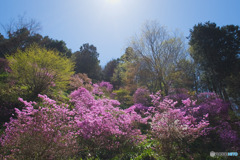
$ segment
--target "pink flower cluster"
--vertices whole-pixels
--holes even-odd
[[[102,81],[99,85],[101,87],[105,87],[107,91],[111,92],[113,88],[113,85],[109,82]]]
[[[18,99],[24,103],[25,107],[22,111],[16,108],[17,119],[11,119],[9,123],[5,124],[6,128],[5,132],[0,139],[0,145],[2,148],[3,156],[7,159],[56,159],[61,157],[65,158],[72,154],[76,153],[76,141],[74,141],[74,134],[72,116],[71,111],[67,109],[65,105],[58,105],[53,101],[45,96],[38,95],[43,98],[45,106],[40,106],[35,102],[27,102],[20,98]]]
[[[183,109],[178,109],[174,106],[178,103],[166,98],[161,101],[160,102],[161,97],[160,97],[159,93],[156,94],[151,96],[153,99],[153,104],[155,104],[155,108],[154,115],[152,119],[151,128],[152,126],[152,133],[154,137],[161,141],[168,139],[169,143],[173,143],[177,141],[185,139],[186,141],[191,142],[195,140],[198,136],[204,135],[204,128],[208,126],[209,124],[208,120],[205,119],[208,117],[208,114],[202,116],[202,117],[201,121],[197,121],[195,117],[194,119],[193,113],[197,111],[197,109],[190,107],[191,105],[196,103],[196,101],[192,101],[189,99],[183,100],[182,102],[185,106],[184,105]],[[186,112],[184,108],[187,108],[187,111],[191,110],[191,112]]]
[[[77,133],[79,137],[82,137],[81,142],[87,146],[90,144],[94,143],[98,148],[111,150],[112,149],[120,147],[123,143],[119,142],[131,143],[129,144],[134,144],[138,142],[144,138],[141,134],[140,130],[134,125],[137,123],[143,123],[140,116],[135,112],[127,113],[117,107],[120,103],[115,100],[104,99],[99,99],[95,100],[93,96],[84,88],[79,88],[79,89],[70,94],[70,96],[75,105],[74,113],[75,112],[74,120],[76,124],[79,129]]]
[[[147,135],[142,134],[141,130],[153,139],[157,141],[155,149],[160,148],[163,152],[170,153],[175,150],[180,150],[187,147],[181,147],[181,145],[191,143],[197,138],[205,134],[210,120],[212,125],[216,126],[217,132],[221,139],[225,140],[230,139],[233,145],[238,138],[237,132],[231,129],[233,128],[226,122],[222,128],[214,120],[215,113],[225,115],[226,109],[226,104],[212,94],[208,95],[204,94],[196,101],[189,98],[180,100],[182,102],[177,102],[167,97],[162,97],[160,92],[149,96],[152,98],[152,106],[146,106],[140,103],[134,105],[124,110],[119,108],[119,101],[106,98],[107,97],[96,98],[96,94],[99,96],[103,89],[111,91],[111,86],[106,82],[93,85],[93,92],[81,87],[71,93],[69,104],[59,104],[45,95],[38,95],[42,100],[42,102],[28,102],[19,97],[19,99],[25,106],[22,110],[16,109],[17,119],[11,119],[9,123],[6,123],[6,128],[0,139],[0,157],[8,159],[69,159],[78,156],[83,159],[87,156],[93,157],[97,157],[101,154],[117,154],[128,148],[132,148],[145,139]],[[146,90],[139,90],[139,97],[145,97]]]
[[[93,85],[93,89],[92,93],[99,96],[103,95],[104,96],[110,97],[111,93],[112,95],[113,85],[109,82],[102,81],[102,82],[94,84]]]
[[[133,96],[134,105],[135,104],[141,104],[147,106],[149,105],[149,100],[150,96],[149,98],[150,93],[148,89],[144,88],[138,88],[135,92]]]
[[[79,155],[84,152],[87,152],[93,155],[100,151],[115,151],[128,146],[132,146],[143,140],[145,137],[143,136],[138,128],[138,123],[147,123],[134,111],[128,113],[118,108],[119,102],[115,100],[103,99],[99,99],[95,100],[93,95],[89,91],[84,88],[80,88],[70,94],[71,100],[74,105],[72,110],[68,105],[64,104],[59,105],[53,100],[44,95],[39,95],[39,97],[43,99],[43,103],[39,104],[35,102],[27,102],[20,98],[18,99],[25,104],[25,108],[21,111],[16,108],[17,119],[11,119],[9,123],[6,124],[6,129],[0,140],[0,145],[3,149],[3,155],[9,157],[26,159],[24,158],[41,159],[57,159],[57,156],[68,157]]]
[[[98,84],[93,84],[93,89],[92,93],[96,95],[100,95],[98,96],[103,95],[104,95],[104,94],[101,88]]]

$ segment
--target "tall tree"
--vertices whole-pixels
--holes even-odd
[[[5,56],[13,54],[19,49],[23,51],[30,46],[35,43],[36,43],[40,46],[44,47],[48,49],[55,50],[59,52],[61,56],[64,56],[71,57],[72,53],[70,49],[68,49],[65,42],[64,41],[54,40],[48,37],[49,36],[41,37],[43,36],[37,33],[33,34],[33,32],[31,35],[31,31],[26,28],[20,28],[22,29],[18,29],[16,32],[10,33],[9,34],[7,38],[4,38],[1,34],[0,37],[0,57],[4,58]]]
[[[148,82],[148,88],[152,91],[161,90],[167,94],[168,94],[168,90],[170,86],[168,79],[169,74],[173,71],[175,66],[179,60],[185,58],[185,49],[183,39],[179,36],[168,33],[166,29],[158,24],[157,22],[153,22],[149,23],[145,23],[141,36],[139,38],[137,37],[133,40],[131,45],[136,53],[140,57],[141,61],[141,70],[145,70],[145,81]]]
[[[38,33],[41,27],[39,22],[36,21],[32,19],[31,20],[27,20],[23,17],[19,17],[18,21],[13,21],[9,24],[4,26],[3,27],[6,33],[5,34],[5,38],[0,32],[0,57],[3,58],[17,52],[17,48],[23,51],[34,43],[36,43],[40,46],[45,47],[45,48],[58,51],[60,55],[70,57],[72,53],[70,49],[68,49],[65,42],[61,40],[61,41],[52,39],[47,36],[44,37]]]
[[[229,76],[238,74],[240,69],[239,67],[240,41],[240,31],[238,26],[230,25],[219,27],[215,23],[207,22],[204,24],[200,23],[194,26],[190,31],[190,39],[189,43],[191,47],[190,49],[190,53],[196,64],[198,65],[202,75],[201,77],[205,79],[206,86],[205,90],[213,91],[220,95],[220,96],[226,100],[228,100],[228,94],[226,90],[228,85],[226,80]],[[239,92],[239,88],[235,88],[238,90]]]
[[[119,63],[119,59],[113,59],[107,63],[103,70],[103,79],[106,81],[110,82],[113,76],[114,72],[114,71],[118,65]]]
[[[47,36],[45,36],[40,43],[40,45],[48,49],[55,50],[59,52],[61,56],[65,56],[69,58],[71,57],[72,53],[71,49],[67,48],[66,43],[62,40],[56,40],[52,39]]]
[[[138,80],[137,81],[138,75],[138,70],[139,64],[138,57],[134,51],[132,47],[127,47],[124,54],[121,57],[119,61],[119,63],[114,72],[112,79],[112,83],[119,88],[120,87],[124,88],[130,91],[130,93],[134,93],[137,88]]]
[[[84,44],[80,47],[80,51],[75,52],[73,55],[73,61],[74,61],[76,65],[75,69],[76,73],[85,73],[87,74],[89,78],[93,79],[93,81],[96,81],[101,79],[101,72],[100,61],[98,60],[99,54],[97,51],[97,49],[94,45],[90,45],[87,43],[85,44]]]
[[[8,32],[8,37],[4,38],[1,42],[0,40],[0,57],[4,58],[5,57],[8,55],[14,54],[17,50],[18,49],[24,50],[25,48],[30,46],[30,45],[34,43],[38,43],[41,41],[42,37],[40,34],[35,34],[31,35],[29,30],[26,28],[23,28],[19,29],[14,32]]]

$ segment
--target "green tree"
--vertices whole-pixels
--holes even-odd
[[[17,48],[23,51],[31,45],[31,44],[36,43],[40,46],[47,48],[47,49],[56,50],[60,53],[61,56],[65,56],[70,57],[72,53],[70,49],[68,49],[65,42],[61,40],[61,41],[52,39],[47,36],[44,37],[40,34],[38,32],[41,28],[40,23],[32,19],[28,20],[23,16],[19,16],[17,21],[11,21],[8,25],[4,25],[3,28],[5,31],[6,38],[0,33],[0,57],[3,58],[9,55],[13,54],[17,52]]]
[[[170,83],[171,88],[184,88],[188,90],[193,90],[197,92],[198,92],[198,88],[197,73],[196,68],[194,62],[186,59],[183,59],[178,62],[177,63],[173,71],[169,74],[167,78]]]
[[[106,81],[110,82],[113,76],[114,72],[114,71],[118,65],[119,63],[119,59],[113,59],[107,63],[103,70],[103,79]]]
[[[75,52],[73,55],[73,61],[74,61],[76,65],[75,69],[76,73],[86,73],[89,78],[93,79],[93,81],[96,81],[101,79],[101,72],[100,61],[98,60],[99,54],[97,51],[97,48],[93,45],[89,45],[87,42],[86,44],[82,44],[84,45],[80,47],[80,51]]]
[[[37,34],[33,34],[31,35],[29,30],[26,28],[22,28],[20,29],[19,29],[14,32],[8,32],[8,37],[4,38],[4,40],[0,41],[0,57],[4,58],[5,57],[8,55],[10,55],[17,52],[17,48],[18,49],[24,50],[27,46],[28,48],[33,42],[38,43],[41,41],[42,37],[41,35]]]
[[[17,84],[22,88],[26,89],[30,98],[36,98],[39,93],[43,94],[53,89],[66,89],[68,83],[72,74],[74,73],[73,70],[74,65],[70,60],[65,57],[59,56],[59,52],[45,49],[35,44],[29,47],[24,51],[19,50],[13,55],[7,57],[8,61],[9,61],[9,65],[12,71],[10,75],[12,78],[16,80]]]
[[[71,49],[67,48],[66,43],[62,40],[56,40],[52,39],[47,36],[43,37],[45,38],[42,38],[41,42],[39,44],[44,47],[48,49],[55,50],[59,52],[61,56],[65,56],[69,58],[72,56],[72,52]]]
[[[132,104],[133,106],[133,99],[131,95],[130,97],[130,91],[126,89],[121,88],[117,90],[115,90],[112,92],[116,95],[115,96],[114,98],[120,102],[121,102],[121,105],[119,107],[123,109],[129,108]]]
[[[71,57],[72,53],[70,49],[68,49],[65,42],[64,41],[54,40],[48,37],[49,36],[41,37],[43,36],[37,33],[31,33],[31,31],[27,28],[21,28],[13,32],[8,32],[8,36],[9,37],[5,38],[1,35],[0,36],[0,57],[4,58],[5,57],[8,55],[9,55],[13,54],[17,52],[17,49],[19,49],[23,51],[31,45],[35,43],[36,43],[40,46],[44,47],[48,49],[55,50],[59,52],[61,56],[64,56]]]
[[[215,23],[207,22],[204,24],[200,23],[194,26],[190,31],[190,39],[189,43],[191,47],[190,48],[190,53],[195,62],[199,67],[201,75],[200,74],[201,79],[205,84],[203,89],[209,91],[215,92],[227,101],[229,93],[227,93],[227,87],[232,80],[235,81],[235,75],[239,75],[240,66],[239,65],[240,41],[240,33],[239,26],[229,25],[221,27],[217,26]],[[236,88],[235,92],[239,92],[240,88]],[[232,76],[232,78],[229,77]]]
[[[112,84],[113,84],[119,88],[121,87],[130,91],[131,94],[133,94],[137,88],[137,83],[138,83],[137,79],[138,71],[139,62],[138,64],[138,58],[133,49],[134,48],[129,47],[127,48],[126,48],[125,52],[121,57],[119,61],[118,66],[115,68],[114,73],[112,79]]]

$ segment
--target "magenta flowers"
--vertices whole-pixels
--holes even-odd
[[[39,97],[43,99],[43,103],[27,102],[20,98],[18,99],[24,103],[25,107],[22,111],[16,109],[17,119],[13,119],[8,123],[6,125],[6,129],[0,140],[4,157],[18,158],[20,157],[24,159],[27,158],[57,159],[59,157],[71,157],[77,154],[82,156],[86,152],[94,156],[101,151],[116,151],[124,147],[133,146],[145,138],[137,127],[137,123],[142,123],[141,116],[137,115],[135,112],[127,113],[117,107],[120,103],[116,100],[102,99],[95,100],[89,91],[84,88],[80,88],[70,94],[71,100],[74,104],[74,108],[70,109],[68,105],[64,104],[59,105],[53,100],[44,95],[39,95]]]
[[[152,102],[152,106],[145,106],[140,103],[134,105],[124,110],[119,108],[120,102],[106,97],[104,93],[98,94],[103,90],[111,92],[112,86],[107,82],[103,82],[92,87],[95,88],[92,92],[82,87],[74,91],[69,95],[70,101],[65,104],[61,104],[45,95],[37,95],[43,100],[40,102],[28,102],[19,97],[19,99],[25,106],[22,110],[16,109],[16,119],[11,118],[10,122],[5,124],[6,128],[0,139],[0,157],[8,159],[50,159],[89,158],[100,157],[104,159],[110,159],[116,156],[135,149],[142,143],[150,140],[153,145],[152,149],[159,155],[163,155],[167,158],[175,158],[170,154],[175,152],[175,156],[187,153],[189,145],[193,144],[197,138],[206,136],[208,132],[216,128],[216,132],[225,144],[236,145],[238,138],[237,132],[233,130],[234,126],[227,122],[228,117],[226,116],[227,108],[227,104],[213,95],[200,94],[197,101],[191,98],[182,99],[179,106],[179,101],[175,101],[166,97],[162,97],[160,92],[150,95]],[[144,93],[150,93],[145,90],[138,90],[135,94],[136,98],[147,97]],[[216,122],[217,115],[222,115],[222,121]],[[240,125],[236,121],[235,126]],[[224,125],[221,128],[220,123]]]

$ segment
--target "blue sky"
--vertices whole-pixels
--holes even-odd
[[[73,52],[79,50],[80,46],[85,43],[90,43],[97,47],[97,49],[100,55],[99,57],[101,65],[103,66],[109,61],[114,58],[119,58],[124,52],[132,36],[140,34],[141,26],[148,20],[155,20],[161,25],[166,26],[170,31],[179,30],[186,38],[189,34],[189,30],[197,23],[209,21],[214,22],[219,26],[231,24],[240,25],[240,0],[37,0],[0,0],[0,22],[2,25],[9,23],[11,19],[16,19],[20,15],[25,15],[26,18],[31,18],[41,23],[42,28],[40,32],[43,36],[48,36],[51,38],[65,41],[67,45]],[[2,27],[0,32],[3,33]]]

